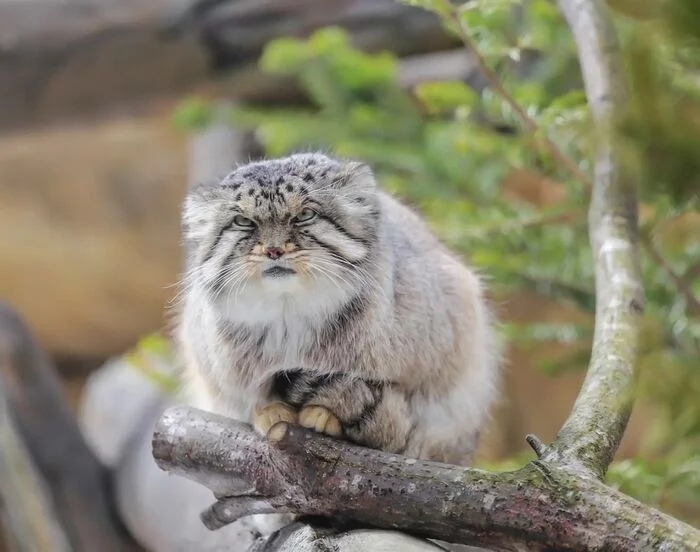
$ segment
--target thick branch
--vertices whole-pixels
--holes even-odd
[[[0,303],[0,393],[12,419],[5,422],[17,428],[17,432],[40,479],[46,483],[49,504],[53,507],[62,528],[70,543],[70,549],[77,551],[123,551],[137,549],[114,515],[110,498],[107,491],[107,472],[94,456],[84,441],[76,421],[65,399],[57,374],[20,318],[9,305]],[[6,508],[23,507],[17,502],[6,502]],[[25,503],[32,503],[32,498],[24,496]],[[7,471],[0,476],[10,475]],[[3,482],[0,489],[7,487]],[[28,486],[24,491],[30,493]]]
[[[24,443],[10,416],[5,391],[0,380],[0,496],[2,500],[4,533],[14,544],[13,550],[49,550],[57,552],[71,552],[68,536],[58,519],[46,482],[37,471]]]
[[[177,407],[166,410],[157,425],[153,442],[153,454],[161,469],[187,477],[210,488],[221,501],[202,516],[212,530],[234,520],[240,510],[234,497],[241,496],[243,506],[254,505],[252,511],[293,511],[300,514],[356,521],[366,526],[396,530],[423,537],[520,551],[525,544],[532,550],[638,550],[642,549],[691,550],[700,546],[700,532],[610,488],[595,479],[582,477],[537,461],[516,472],[495,474],[468,468],[417,460],[353,445],[283,424],[273,427],[274,441],[266,440],[245,424],[190,408]]]
[[[639,325],[644,306],[644,295],[639,266],[637,245],[638,239],[637,202],[635,186],[622,173],[611,131],[614,117],[624,108],[625,93],[617,39],[603,0],[559,0],[560,5],[571,28],[577,45],[586,91],[592,114],[602,136],[595,164],[595,178],[589,215],[589,230],[596,266],[596,320],[591,363],[581,391],[570,415],[545,459],[564,462],[602,478],[620,443],[632,408],[636,374],[635,369]]]

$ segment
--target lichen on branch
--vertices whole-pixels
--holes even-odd
[[[282,423],[272,428],[269,440],[246,424],[191,408],[175,407],[168,409],[157,424],[152,448],[158,466],[171,473],[182,475],[211,489],[218,500],[202,517],[210,529],[218,529],[249,513],[286,512],[351,521],[369,527],[398,530],[418,537],[520,551],[525,544],[531,550],[587,551],[652,549],[680,551],[700,548],[700,532],[599,482],[536,460],[516,472],[498,473],[409,458],[359,446]]]
[[[544,459],[553,462],[563,463],[602,478],[620,444],[633,405],[636,376],[635,369],[639,330],[644,307],[644,293],[639,264],[638,239],[639,235],[636,188],[622,169],[614,135],[615,118],[625,109],[626,93],[617,37],[603,0],[558,0],[572,32],[577,47],[586,93],[599,138],[594,168],[595,175],[589,212],[589,233],[596,269],[596,318],[591,360],[584,383],[570,415]]]

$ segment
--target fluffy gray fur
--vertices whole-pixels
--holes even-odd
[[[194,187],[186,197],[182,216],[187,264],[176,336],[185,366],[193,405],[257,425],[263,432],[281,418],[368,446],[413,457],[466,465],[471,463],[496,394],[501,352],[479,276],[442,245],[417,214],[377,187],[371,169],[364,164],[312,153],[250,163],[234,170],[221,181]],[[270,247],[277,252],[272,259],[264,254]]]

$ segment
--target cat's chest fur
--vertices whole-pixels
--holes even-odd
[[[325,327],[332,322],[334,315],[351,297],[351,293],[336,286],[332,287],[321,285],[309,290],[286,283],[265,288],[249,290],[245,295],[223,298],[217,306],[219,333],[230,352],[230,356],[237,359],[237,365],[229,368],[240,373],[241,382],[245,387],[264,384],[274,373],[314,364],[315,370],[324,371],[327,367],[317,365],[320,352],[331,344],[321,342]]]

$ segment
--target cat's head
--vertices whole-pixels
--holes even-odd
[[[239,167],[220,181],[196,186],[187,195],[183,210],[183,236],[188,258],[188,278],[195,281],[215,296],[254,293],[281,294],[317,288],[345,290],[363,282],[361,275],[371,258],[377,240],[379,204],[374,176],[368,166],[361,163],[334,159],[321,154],[311,153],[250,163]]]

